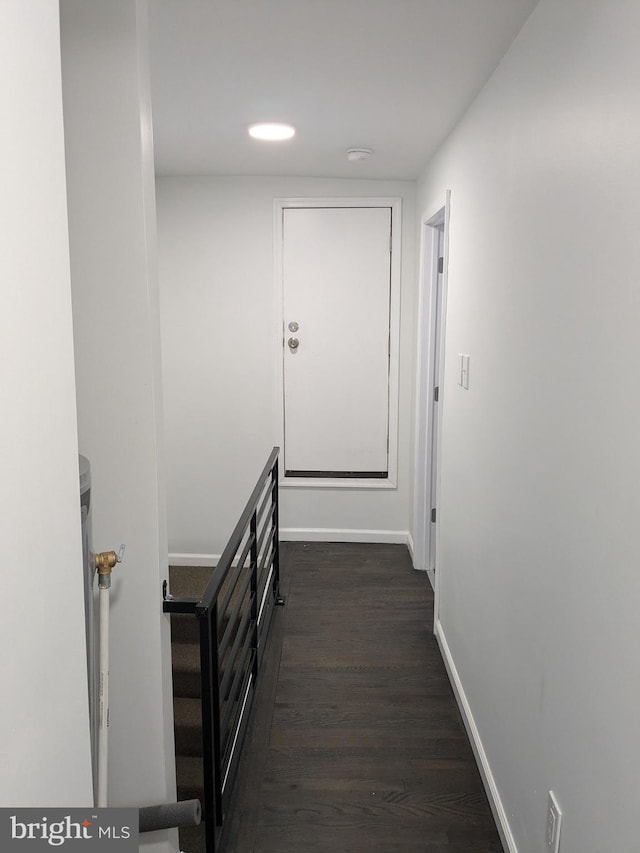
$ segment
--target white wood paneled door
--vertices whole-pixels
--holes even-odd
[[[389,364],[391,253],[391,206],[381,207],[310,207],[284,208],[283,218],[284,420],[284,457],[286,477],[386,478],[389,466]]]

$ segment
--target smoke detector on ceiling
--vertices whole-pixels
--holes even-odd
[[[368,160],[373,154],[373,150],[369,148],[351,148],[346,151],[348,162],[356,162]]]

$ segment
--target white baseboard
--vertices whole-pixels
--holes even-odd
[[[280,541],[344,542],[369,543],[408,544],[409,533],[405,531],[383,530],[350,529],[314,528],[280,528]]]
[[[214,554],[182,553],[174,552],[168,555],[169,565],[174,566],[207,567],[212,566],[216,566],[220,558],[220,555]]]
[[[344,542],[399,544],[409,545],[410,534],[406,531],[353,529],[311,528],[280,528],[280,541]],[[170,552],[168,556],[169,565],[176,566],[216,566],[220,558],[220,554],[209,554],[182,552]]]
[[[435,633],[454,692],[471,744],[479,769],[489,802],[503,846],[508,853],[518,853],[517,847],[508,820],[483,744],[461,681],[454,662],[440,620],[436,624]]]
[[[414,539],[409,531],[407,544],[410,553],[414,570],[426,573],[429,579],[432,588],[435,592],[435,574],[433,570],[421,565],[416,565],[416,561],[414,549]]]
[[[413,564],[414,558],[414,541],[411,532],[407,532],[407,545],[411,558]]]

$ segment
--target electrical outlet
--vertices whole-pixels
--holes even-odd
[[[554,853],[559,853],[560,833],[562,818],[562,813],[555,795],[553,791],[549,791],[546,830],[546,835],[547,847]]]

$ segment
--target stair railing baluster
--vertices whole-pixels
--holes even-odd
[[[259,671],[262,650],[269,628],[273,604],[284,604],[279,588],[278,448],[274,447],[242,514],[200,599],[176,599],[166,593],[166,581],[163,587],[163,612],[195,614],[200,626],[200,649],[205,840],[205,853],[214,853],[219,847],[226,808],[229,802]],[[226,685],[244,684],[240,710],[231,714],[230,697],[221,695],[222,667],[227,671]],[[242,586],[241,578],[247,555],[250,560],[250,582],[249,611],[243,610],[244,594],[233,596]],[[231,623],[241,626],[249,616],[249,634],[235,642],[226,627]],[[259,533],[260,516],[265,506],[269,506],[264,525]],[[272,598],[268,607],[261,608],[269,590]],[[250,663],[250,669],[243,670],[244,662]],[[227,580],[229,589],[221,595]],[[261,582],[265,593],[259,592]]]
[[[254,686],[257,680],[258,674],[258,575],[258,527],[257,510],[253,511],[250,524],[251,550],[250,564],[251,574],[251,610],[252,652],[253,656],[252,671],[252,675]]]
[[[210,607],[197,605],[195,615],[199,618],[200,632],[202,732],[203,746],[203,768],[206,853],[215,853],[215,840],[216,830],[221,814],[221,803],[218,796],[219,762],[220,747],[219,726],[218,668],[217,651],[217,601]]]
[[[280,606],[284,604],[284,600],[280,594],[280,572],[279,549],[279,495],[278,491],[279,473],[279,468],[278,457],[276,456],[271,472],[273,517],[273,523],[276,534],[274,538],[273,551],[273,591],[275,603]]]

